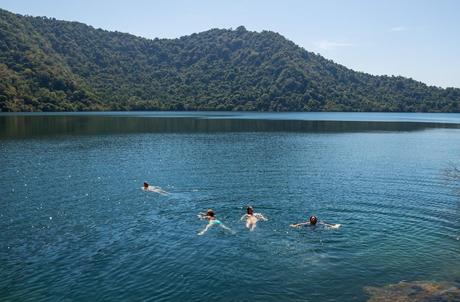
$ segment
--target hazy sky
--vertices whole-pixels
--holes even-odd
[[[213,28],[235,28],[242,24],[249,30],[270,30],[278,32],[307,50],[315,52],[355,70],[376,74],[400,75],[413,78],[431,85],[460,87],[460,0],[349,0],[296,1],[282,0],[277,1],[263,0],[231,0],[227,1],[209,0],[199,0],[181,1],[176,0],[158,1],[136,0],[125,1],[107,0],[0,0],[0,7],[16,13],[38,16],[45,16],[72,21],[78,21],[103,29],[116,30],[150,38],[174,38]]]

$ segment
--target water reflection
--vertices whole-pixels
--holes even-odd
[[[244,119],[227,119],[223,118],[215,119],[204,119],[193,117],[135,117],[113,116],[41,116],[20,115],[16,116],[0,116],[0,138],[20,138],[53,135],[80,135],[103,134],[136,133],[189,133],[198,132],[203,133],[224,132],[346,132],[387,131],[418,131],[433,128],[460,128],[460,124],[443,123],[362,121],[319,121]]]

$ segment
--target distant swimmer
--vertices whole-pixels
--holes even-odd
[[[292,227],[298,227],[310,225],[310,226],[314,226],[318,224],[321,225],[323,225],[329,228],[337,229],[342,225],[340,224],[333,224],[327,223],[323,221],[318,221],[317,217],[315,216],[310,216],[309,219],[309,221],[290,225]]]
[[[147,182],[144,182],[143,188],[141,188],[145,191],[154,192],[159,194],[165,196],[169,194],[168,192],[159,187],[149,185]]]
[[[266,221],[269,220],[265,218],[262,214],[258,213],[254,213],[254,209],[250,206],[247,209],[247,214],[243,215],[240,220],[246,219],[246,227],[251,231],[253,231],[256,227],[257,222],[260,220]]]
[[[215,214],[213,210],[211,209],[210,209],[205,213],[199,213],[198,216],[201,219],[206,219],[209,221],[205,228],[197,234],[200,235],[202,235],[210,228],[216,225],[217,225],[231,232],[233,232],[230,228],[226,227],[222,222],[215,217]]]

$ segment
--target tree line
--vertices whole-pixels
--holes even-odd
[[[261,111],[378,111],[433,112],[460,112],[460,89],[432,87],[408,78],[391,76],[376,76],[354,71],[301,48],[277,33],[269,31],[256,32],[248,31],[241,26],[233,30],[216,29],[175,39],[145,39],[128,34],[97,29],[81,23],[61,21],[50,18],[22,16],[0,9],[0,111],[65,111],[108,110],[224,110]]]

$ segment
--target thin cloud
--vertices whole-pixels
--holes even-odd
[[[315,46],[320,49],[325,50],[329,50],[342,47],[349,47],[354,45],[351,43],[335,42],[331,41],[324,40],[320,41],[314,42]]]
[[[397,26],[395,27],[390,28],[390,30],[388,31],[393,32],[400,32],[407,31],[410,29],[404,26]]]

